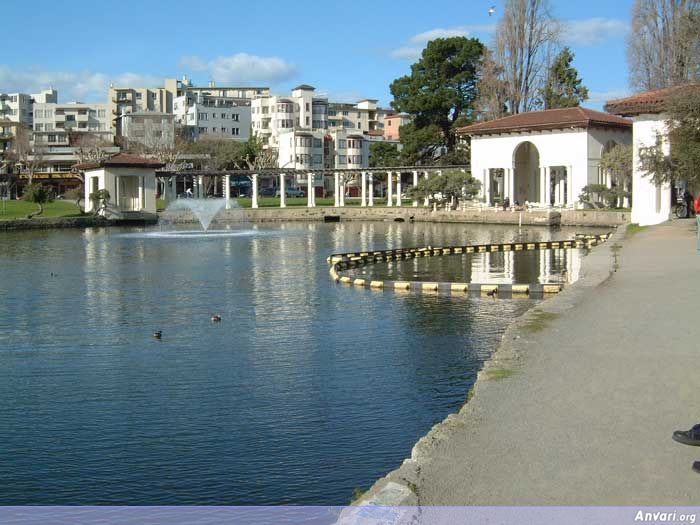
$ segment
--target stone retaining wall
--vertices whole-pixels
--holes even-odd
[[[73,228],[104,227],[115,226],[131,226],[150,225],[157,224],[158,220],[156,216],[146,218],[132,219],[109,220],[101,217],[90,216],[70,217],[48,218],[21,219],[9,220],[0,220],[0,230],[25,230],[29,229],[36,230],[50,229]]]

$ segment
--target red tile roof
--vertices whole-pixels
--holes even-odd
[[[626,116],[633,116],[645,113],[655,114],[663,112],[670,97],[680,92],[687,90],[700,90],[700,84],[684,84],[666,88],[639,93],[626,98],[608,101],[605,106],[605,110],[611,113]]]
[[[153,168],[155,169],[164,167],[165,164],[154,159],[146,158],[131,154],[119,153],[114,155],[106,157],[97,161],[88,162],[77,164],[73,167],[82,171],[107,167],[130,167]]]
[[[607,127],[627,129],[631,129],[632,121],[614,115],[579,107],[574,107],[522,113],[488,121],[476,123],[459,129],[458,134],[475,135],[483,135],[513,132],[549,130],[572,128]]]

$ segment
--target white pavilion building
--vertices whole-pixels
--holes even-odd
[[[542,207],[574,207],[583,187],[589,184],[610,184],[610,177],[599,167],[602,154],[616,144],[632,144],[632,121],[621,117],[580,107],[575,107],[524,113],[474,124],[460,129],[459,134],[471,137],[471,175],[482,182],[481,199],[488,205],[501,203],[507,198],[511,204],[529,204]]]

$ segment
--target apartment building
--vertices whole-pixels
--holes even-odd
[[[174,104],[174,114],[176,123],[182,127],[185,136],[193,140],[198,140],[205,137],[246,141],[250,138],[251,122],[251,99],[221,95],[225,93],[234,91],[206,91],[197,89],[191,92],[187,91],[184,95],[176,98]]]
[[[125,149],[138,149],[142,148],[148,151],[157,151],[172,148],[175,142],[175,118],[173,114],[151,111],[127,113],[121,116],[119,126],[122,132],[120,143]]]
[[[72,179],[71,171],[73,165],[80,161],[82,153],[89,149],[100,148],[106,152],[115,153],[120,150],[114,146],[114,137],[110,128],[110,120],[107,104],[72,102],[68,103],[48,102],[34,102],[33,107],[33,122],[32,141],[34,157],[39,163],[39,169],[35,176],[40,179]]]
[[[384,116],[384,139],[392,141],[396,141],[400,140],[400,127],[411,122],[411,116],[405,113],[388,114]]]
[[[173,113],[173,101],[175,97],[174,84],[166,80],[166,87],[160,88],[139,88],[110,86],[108,96],[108,111],[110,115],[110,129],[115,136],[119,137],[123,134],[119,126],[121,122],[120,117],[125,114],[146,112]]]

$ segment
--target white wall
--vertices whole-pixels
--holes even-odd
[[[502,135],[474,136],[471,141],[471,157],[472,175],[482,182],[482,194],[486,189],[486,178],[488,174],[488,169],[500,168],[513,170],[514,166],[514,152],[521,143],[527,141],[532,142],[538,150],[540,167],[553,166],[571,166],[573,187],[570,191],[575,202],[583,187],[587,184],[588,174],[588,133],[583,129],[518,133]]]
[[[92,202],[90,200],[89,196],[92,191],[92,177],[98,177],[98,190],[107,189],[110,195],[110,208],[116,208],[118,195],[117,186],[117,177],[127,176],[140,177],[144,177],[143,197],[144,199],[143,211],[156,214],[156,189],[155,170],[147,168],[123,167],[111,167],[113,168],[89,170],[85,172],[85,211],[89,212],[93,210]]]
[[[657,133],[666,136],[667,128],[665,122],[668,117],[663,114],[659,115],[641,115],[633,118],[633,133],[634,137],[633,148],[634,161],[633,176],[633,200],[631,222],[643,225],[657,224],[668,220],[671,212],[671,189],[670,184],[665,184],[659,187],[652,183],[651,179],[646,172],[641,169],[639,158],[639,148],[654,146],[657,140]],[[664,138],[662,147],[665,154],[669,153],[669,142]]]

